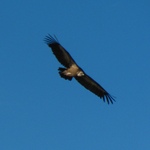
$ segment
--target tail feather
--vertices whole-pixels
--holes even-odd
[[[62,72],[66,70],[66,68],[63,68],[59,67],[58,69],[61,73]]]
[[[65,68],[58,68],[60,76],[66,80],[70,80],[71,82],[72,78],[72,77],[67,76],[62,72],[66,70]]]

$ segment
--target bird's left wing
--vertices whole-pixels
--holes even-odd
[[[104,103],[105,101],[106,100],[109,105],[110,101],[113,105],[113,101],[115,101],[115,100],[105,89],[90,77],[86,74],[82,75],[84,76],[76,76],[75,79],[82,85],[87,89],[89,90],[98,96],[103,99]]]
[[[63,46],[59,43],[57,39],[52,37],[53,36],[50,35],[46,36],[44,40],[48,46],[52,49],[53,53],[56,57],[59,62],[64,66],[68,68],[73,64],[76,64],[72,57],[71,56],[67,51],[67,49],[66,51],[64,47],[63,49]]]

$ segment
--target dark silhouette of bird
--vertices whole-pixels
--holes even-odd
[[[52,37],[51,35],[47,35],[44,40],[48,46],[52,49],[53,54],[55,55],[57,59],[65,68],[59,67],[58,70],[61,77],[67,80],[71,81],[73,77],[83,86],[87,89],[95,94],[99,97],[103,99],[104,102],[107,101],[108,105],[111,101],[112,105],[115,100],[104,88],[89,76],[79,67],[75,61],[64,47],[59,43],[56,37]]]

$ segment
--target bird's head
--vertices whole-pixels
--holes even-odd
[[[84,76],[84,75],[83,71],[78,71],[77,74],[78,77]]]

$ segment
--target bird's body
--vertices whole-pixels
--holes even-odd
[[[109,102],[113,103],[114,99],[105,89],[94,80],[85,73],[77,64],[71,56],[60,44],[57,40],[50,35],[47,35],[45,39],[46,44],[52,49],[52,51],[58,60],[65,68],[61,68],[60,66],[59,70],[58,68],[60,76],[65,79],[71,81],[73,77],[82,85],[87,89],[89,90],[101,98],[103,98],[104,102],[105,100],[109,103],[107,104],[111,103]]]

